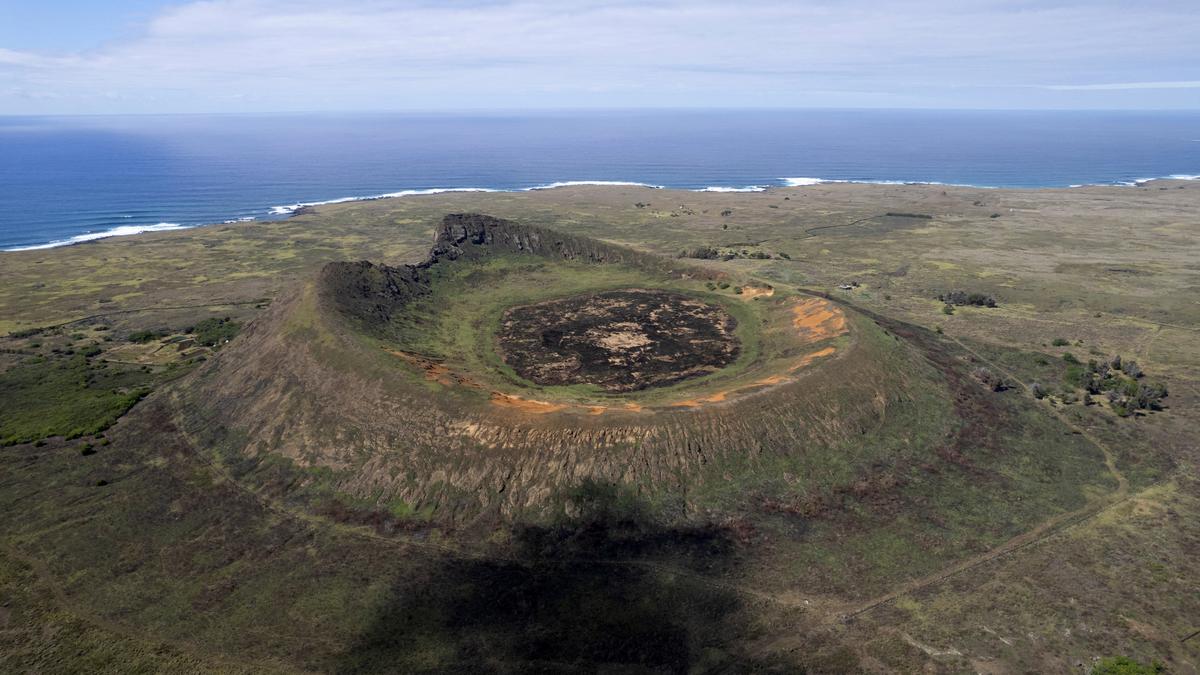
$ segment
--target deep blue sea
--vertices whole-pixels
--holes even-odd
[[[1200,113],[904,111],[816,111],[610,112],[450,114],[243,115],[86,117],[0,117],[0,249],[57,245],[112,235],[230,221],[284,217],[298,205],[348,198],[459,188],[522,190],[571,181],[618,181],[687,189],[753,189],[826,180],[924,182],[1001,187],[1030,187],[1128,183],[1149,178],[1200,175]]]

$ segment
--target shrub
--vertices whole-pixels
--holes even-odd
[[[1081,363],[1071,352],[1065,352],[1062,357],[1063,361],[1069,364],[1079,364]]]
[[[1003,391],[1008,388],[1005,380],[1000,376],[995,374],[989,369],[985,367],[978,367],[972,371],[973,377],[993,391],[998,392]]]
[[[1070,344],[1070,343],[1066,338],[1057,337],[1053,339],[1051,344],[1054,346],[1066,346]]]
[[[955,310],[953,304],[945,304],[942,308],[942,313],[946,315],[953,315]]]
[[[195,326],[194,331],[197,342],[206,346],[213,347],[218,346],[233,338],[240,329],[240,324],[232,321],[228,316],[224,318],[212,318],[202,321]]]
[[[994,308],[998,306],[994,297],[986,294],[975,292],[968,292],[964,290],[954,290],[949,292],[938,295],[937,299],[948,304],[959,305],[969,305]]]
[[[143,344],[151,342],[160,339],[169,335],[170,331],[164,328],[162,329],[154,329],[138,331],[131,333],[128,338],[132,342]]]
[[[1165,668],[1157,662],[1153,662],[1148,666],[1127,657],[1108,657],[1101,660],[1094,665],[1091,671],[1091,675],[1156,675],[1165,672]]]
[[[1035,398],[1040,400],[1046,398],[1047,392],[1041,384],[1037,382],[1032,382],[1029,386],[1031,392]]]

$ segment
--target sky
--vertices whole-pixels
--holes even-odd
[[[1200,7],[1195,0],[914,0],[903,2],[848,0],[769,2],[572,0],[0,0],[0,114],[65,114],[608,108],[797,108],[1200,109]]]

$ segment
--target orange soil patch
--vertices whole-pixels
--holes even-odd
[[[672,403],[670,407],[700,407],[707,404],[718,403],[728,400],[730,396],[740,392],[778,385],[795,381],[795,377],[780,375],[772,375],[747,384],[725,390],[706,396]],[[796,364],[789,368],[788,373],[793,373],[810,364],[816,359],[831,355],[836,352],[836,348],[828,347],[803,356]]]
[[[769,297],[773,296],[775,291],[773,287],[769,286],[744,286],[742,296],[745,299],[752,299],[758,297]]]
[[[809,365],[813,361],[819,358],[831,355],[837,351],[835,347],[830,346],[803,356],[796,364],[789,368],[789,372],[794,372]]]
[[[543,414],[557,412],[567,409],[568,405],[532,400],[498,392],[491,392],[491,401],[494,405],[533,414]]]
[[[841,310],[824,299],[816,298],[807,298],[799,301],[793,307],[793,325],[797,330],[801,338],[808,342],[815,342],[847,333],[845,314]]]
[[[640,405],[632,402],[617,406],[592,405],[588,406],[555,403],[535,400],[493,390],[490,394],[490,400],[492,404],[508,409],[535,414],[544,414],[568,410],[585,411],[591,415],[600,415],[615,411],[639,412],[644,408]],[[384,350],[422,371],[427,380],[436,382],[445,386],[454,386],[458,385],[479,388],[479,384],[467,377],[457,374],[444,365],[433,360],[413,353],[396,350]]]
[[[422,370],[426,379],[447,386],[458,385],[479,386],[469,379],[455,373],[444,365],[433,360],[413,353],[395,350],[385,350],[390,354],[399,357],[407,363]]]

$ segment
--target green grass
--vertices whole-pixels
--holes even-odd
[[[739,322],[734,332],[742,347],[737,360],[718,372],[674,385],[618,398],[623,402],[651,403],[676,396],[681,389],[703,391],[706,385],[721,385],[734,381],[753,364],[760,363],[763,345],[761,335],[768,303],[745,302],[728,293],[708,291],[702,281],[687,281],[656,275],[633,267],[611,264],[601,265],[570,261],[551,261],[520,256],[489,256],[477,263],[439,266],[435,270],[432,295],[413,304],[397,327],[390,346],[434,358],[485,386],[506,390],[518,389],[558,401],[597,403],[614,399],[592,385],[540,386],[519,377],[501,358],[495,340],[504,311],[510,307],[578,294],[628,288],[664,289],[684,293],[723,307]]]
[[[54,436],[72,438],[99,433],[108,428],[148,392],[148,386],[157,378],[140,369],[94,361],[80,353],[73,356],[33,357],[0,374],[0,444],[7,445],[32,442]]]

